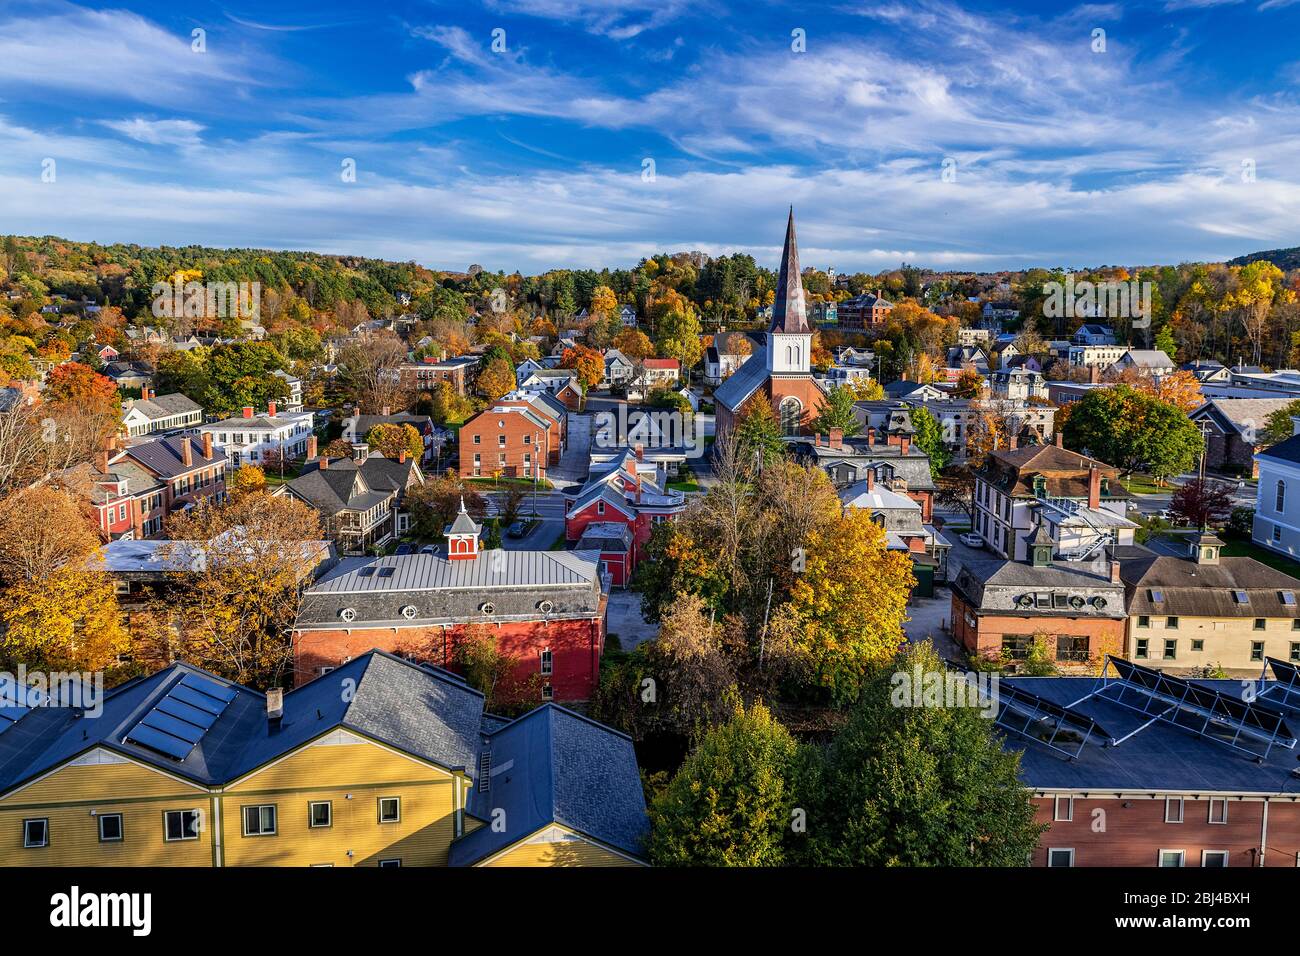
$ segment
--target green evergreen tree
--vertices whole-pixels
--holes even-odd
[[[862,426],[854,414],[854,404],[857,399],[854,390],[841,384],[831,388],[827,401],[816,418],[812,421],[811,426],[814,432],[824,434],[833,428],[841,429],[844,437],[851,437],[859,433]]]
[[[911,421],[915,431],[915,444],[929,456],[930,469],[933,477],[937,478],[942,470],[951,463],[952,455],[945,445],[942,426],[928,409],[918,406],[911,411]]]

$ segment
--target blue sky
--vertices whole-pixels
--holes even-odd
[[[942,269],[991,269],[1214,260],[1300,241],[1300,0],[1162,0],[1150,3],[1065,5],[946,2],[728,3],[721,0],[489,0],[485,3],[131,3],[110,7],[0,1],[0,231],[98,241],[290,248],[407,259],[447,269],[627,266],[656,251],[748,252],[774,266],[788,204],[795,205],[803,262],[843,270],[879,270],[906,261]],[[191,49],[195,29],[204,30],[206,51]],[[46,159],[54,159],[54,182],[41,181]],[[1105,50],[1093,52],[1095,30],[1105,30]],[[341,176],[346,160],[355,161],[355,182]],[[497,30],[504,31],[504,53],[491,49]]]

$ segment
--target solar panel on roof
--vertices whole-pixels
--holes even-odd
[[[1107,736],[1092,718],[1079,714],[1030,692],[1006,683],[999,683],[997,690],[998,710],[994,724],[1072,758],[1077,757],[1094,732]]]
[[[177,760],[184,760],[199,742],[237,695],[233,689],[198,675],[185,674],[126,735],[125,741],[145,746]]]
[[[1092,692],[1074,704],[1096,697],[1137,712],[1153,720],[1161,720],[1205,738],[1215,740],[1260,759],[1265,758],[1275,743],[1292,750],[1298,744],[1281,713],[1255,703],[1222,694],[1215,690],[1118,658],[1107,656],[1098,682]],[[1142,729],[1143,725],[1114,743],[1118,745]],[[1107,676],[1112,665],[1118,677]]]

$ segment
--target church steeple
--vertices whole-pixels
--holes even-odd
[[[792,206],[790,207],[785,241],[772,310],[772,322],[769,333],[806,334],[811,332],[807,319],[801,277]]]

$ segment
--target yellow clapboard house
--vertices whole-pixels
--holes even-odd
[[[110,691],[98,716],[60,707],[14,708],[0,725],[0,866],[237,866],[640,865],[646,814],[631,742],[621,734],[554,705],[545,705],[512,722],[483,714],[483,696],[446,672],[374,650],[289,693],[264,695],[180,663]],[[491,776],[487,794],[478,792],[479,776],[491,773],[494,751],[530,773]],[[557,769],[556,746],[568,767],[560,780],[540,769]],[[612,801],[601,791],[611,779],[623,784]],[[594,805],[585,812],[575,801],[580,793]]]

